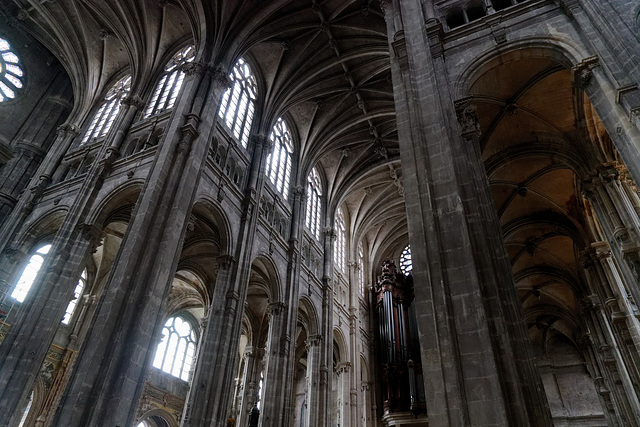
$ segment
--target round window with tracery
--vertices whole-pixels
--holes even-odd
[[[0,37],[0,102],[8,101],[14,99],[23,87],[24,81],[24,72],[18,56],[13,51],[8,41]]]

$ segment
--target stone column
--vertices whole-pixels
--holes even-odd
[[[69,123],[57,127],[56,136],[52,144],[52,152],[47,153],[46,157],[38,169],[33,175],[29,184],[29,188],[17,202],[10,215],[4,216],[5,219],[0,227],[0,257],[3,257],[15,250],[11,245],[15,234],[31,212],[38,201],[51,181],[51,177],[69,147],[79,132],[77,126]]]
[[[11,143],[13,147],[13,155],[4,166],[0,168],[0,218],[7,218],[15,205],[21,193],[26,187],[38,169],[42,161],[48,154],[50,147],[59,141],[54,130],[63,123],[72,108],[70,89],[63,76],[59,75],[33,110]]]
[[[627,301],[627,295],[632,295],[634,301],[640,301],[640,289],[636,285],[640,279],[640,230],[638,226],[640,220],[633,204],[633,199],[630,199],[620,180],[620,176],[616,164],[609,163],[600,166],[587,180],[583,181],[583,193],[592,206],[599,223],[603,229],[622,276],[622,281],[612,281],[610,285],[622,288],[618,291]]]
[[[236,374],[236,360],[238,349],[238,342],[241,332],[242,312],[240,308],[244,307],[253,255],[251,251],[258,216],[256,207],[264,176],[261,171],[268,155],[269,140],[262,135],[252,137],[254,144],[253,158],[243,205],[240,230],[236,242],[243,242],[235,248],[234,256],[227,257],[228,261],[222,265],[230,264],[219,272],[208,317],[208,325],[215,325],[202,339],[198,349],[198,356],[194,376],[183,415],[182,427],[192,426],[197,427],[220,424],[226,422],[232,403],[230,398],[233,380]],[[224,271],[224,277],[219,276]]]
[[[0,411],[15,414],[21,402],[30,391],[52,341],[58,325],[73,294],[74,289],[87,257],[89,248],[93,245],[92,241],[99,231],[95,225],[85,223],[93,202],[117,155],[117,151],[109,150],[109,141],[113,141],[116,132],[110,132],[96,157],[97,161],[92,164],[71,208],[52,243],[52,247],[32,286],[32,291],[23,305],[12,329],[0,347]],[[49,181],[50,168],[60,159],[55,156],[62,153],[56,152],[53,161],[44,163],[45,177],[37,187],[34,195],[16,213],[3,230],[4,245],[11,240],[19,222],[14,222],[27,216],[31,206],[39,197]],[[115,121],[114,126],[129,127],[137,111],[134,106],[123,108]],[[67,133],[63,138],[71,139]]]
[[[391,64],[410,241],[412,249],[415,300],[429,423],[438,426],[479,425],[551,425],[552,420],[523,319],[488,182],[475,140],[478,128],[474,110],[466,101],[454,106],[444,61],[441,24],[433,20],[425,22],[420,0],[383,1],[392,58]]]
[[[351,399],[350,380],[351,364],[348,362],[341,362],[338,367],[338,372],[337,372],[339,380],[338,390],[338,394],[340,402],[340,418],[338,421],[340,426],[349,427],[358,427],[351,424]]]
[[[614,332],[606,312],[598,297],[594,295],[587,300],[583,301],[582,313],[587,322],[591,333],[582,344],[589,350],[603,376],[594,378],[598,391],[604,403],[607,411],[615,413],[614,419],[618,420],[621,425],[630,425],[637,426],[640,419],[640,404],[639,397],[625,364],[624,357],[619,346],[621,342]],[[612,418],[611,414],[607,414],[608,418]]]
[[[319,414],[317,409],[320,405],[321,394],[320,379],[321,343],[323,338],[320,334],[309,336],[305,343],[307,351],[307,410],[305,414],[305,426],[312,427],[324,427],[319,422]]]
[[[193,62],[190,66],[184,81],[182,91],[157,152],[145,186],[138,201],[94,316],[90,330],[80,351],[68,385],[53,422],[57,426],[84,425],[131,425],[135,418],[136,404],[142,392],[144,380],[150,367],[157,335],[162,326],[164,312],[201,173],[205,164],[215,123],[218,104],[222,91],[226,86],[226,73],[199,62]],[[114,124],[114,139],[121,138],[128,124]],[[106,141],[106,151],[115,156],[118,149]]]
[[[286,332],[287,328],[287,305],[282,302],[271,302],[268,307],[269,325],[266,353],[266,366],[265,366],[260,419],[260,426],[285,425],[283,422],[285,415],[283,411],[282,399],[287,391],[291,391],[290,384],[285,382],[288,357],[290,349],[290,340]]]
[[[248,347],[245,351],[244,357],[245,361],[245,371],[242,380],[243,388],[239,399],[240,403],[238,410],[237,423],[238,426],[247,426],[251,409],[255,406],[258,399],[258,390],[260,378],[260,374],[262,371],[262,361],[265,353],[264,349],[253,347]]]

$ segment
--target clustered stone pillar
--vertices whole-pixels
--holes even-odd
[[[514,285],[486,175],[472,134],[477,130],[472,107],[462,108],[464,114],[457,116],[444,62],[441,24],[432,19],[432,3],[418,0],[394,1],[381,1],[384,9],[391,54],[391,64],[409,231],[412,253],[418,330],[420,338],[429,423],[435,425],[550,425],[552,421],[541,379],[535,363]]]
[[[612,425],[632,425],[640,416],[638,394],[634,385],[638,380],[638,363],[634,337],[637,333],[637,320],[631,306],[625,302],[627,295],[620,294],[621,279],[607,242],[596,242],[582,254],[582,262],[591,294],[582,301],[582,314],[587,330],[581,341],[582,349],[588,363],[589,369],[603,404],[603,408],[607,409],[606,415]]]
[[[259,386],[261,373],[263,369],[262,361],[265,353],[264,349],[253,347],[247,347],[245,351],[244,358],[245,362],[242,383],[243,387],[239,401],[239,411],[237,419],[237,426],[247,426],[249,414],[258,401]]]
[[[595,214],[607,237],[613,254],[616,259],[625,283],[638,283],[640,279],[640,217],[637,210],[639,205],[638,196],[632,188],[628,180],[621,180],[620,169],[616,163],[608,163],[599,166],[589,178],[583,182],[583,193],[593,207]],[[636,286],[629,286],[625,293],[632,295],[635,301],[640,301],[640,289]]]

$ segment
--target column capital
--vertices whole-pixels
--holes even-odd
[[[267,308],[267,313],[272,316],[279,316],[285,309],[287,305],[283,302],[279,301],[275,302],[270,302]]]
[[[469,140],[479,137],[481,133],[480,131],[479,120],[477,113],[477,108],[472,97],[466,97],[458,100],[454,101],[454,105],[457,118],[461,126],[461,133],[464,139]]]

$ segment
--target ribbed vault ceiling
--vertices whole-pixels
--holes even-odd
[[[305,184],[307,174],[315,165],[323,175],[330,216],[341,204],[351,227],[353,248],[365,236],[368,249],[390,253],[407,244],[407,235],[385,20],[376,0],[275,0],[271,1],[169,0],[106,1],[102,0],[11,0],[0,5],[0,11],[43,43],[64,65],[72,81],[77,105],[72,119],[81,124],[88,110],[121,73],[130,70],[134,83],[132,93],[144,96],[156,82],[149,75],[160,70],[162,65],[181,44],[193,39],[198,51],[197,59],[229,69],[239,56],[245,56],[256,70],[260,91],[258,104],[263,106],[259,127],[259,133],[268,134],[272,123],[280,116],[287,118],[296,135],[299,173],[295,180],[297,185]]]

